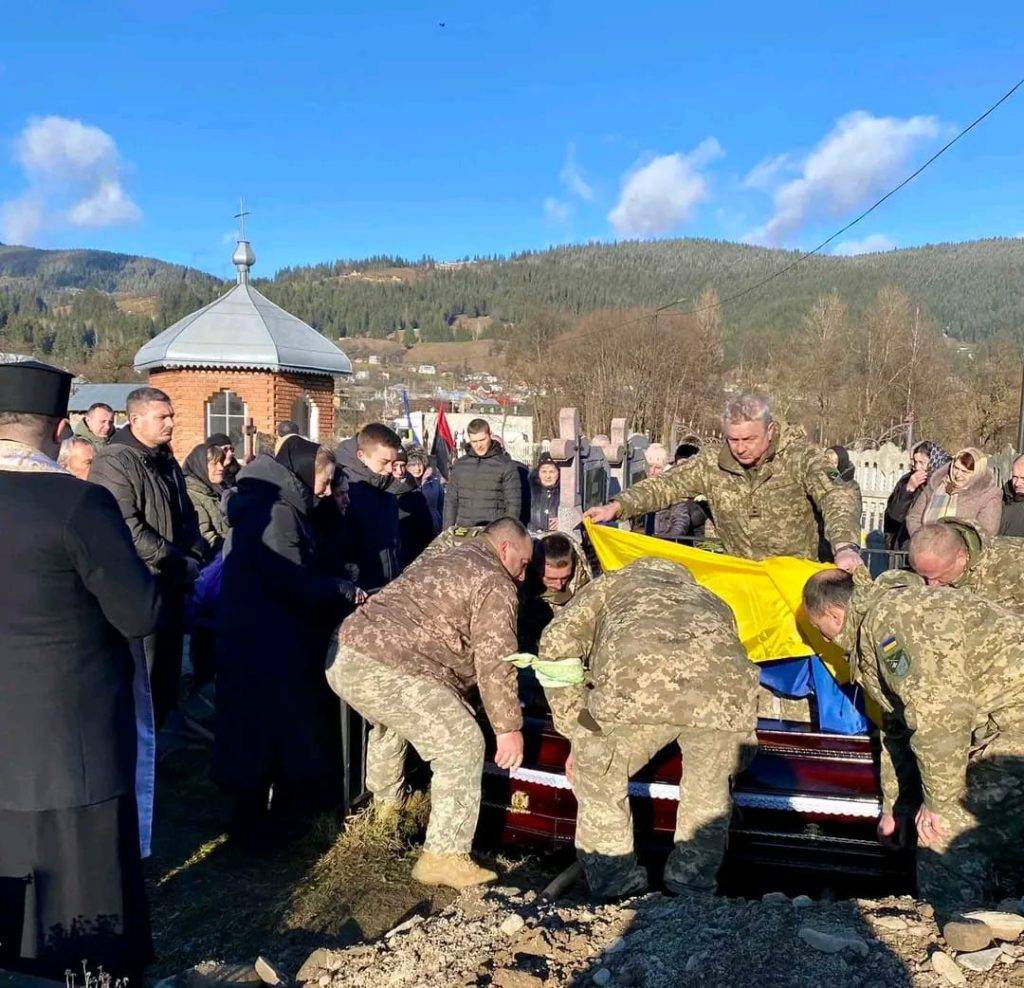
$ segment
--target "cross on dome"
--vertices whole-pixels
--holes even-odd
[[[249,276],[249,270],[255,262],[256,257],[249,243],[246,239],[244,225],[246,216],[251,214],[244,209],[244,203],[240,198],[239,213],[234,215],[239,221],[239,234],[236,249],[232,257],[232,262],[236,267],[238,274],[237,279],[239,284],[248,284]]]

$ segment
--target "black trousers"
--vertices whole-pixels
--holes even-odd
[[[177,706],[181,674],[184,637],[184,598],[180,590],[163,588],[165,620],[161,629],[154,634],[131,642],[133,650],[142,649],[150,679],[156,730],[160,729],[169,713]]]

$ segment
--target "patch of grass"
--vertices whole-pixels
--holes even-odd
[[[299,964],[315,947],[344,945],[386,932],[413,911],[428,911],[451,900],[452,892],[426,890],[410,881],[413,852],[429,811],[429,799],[414,793],[401,817],[389,817],[367,808],[342,821],[334,812],[317,816],[299,835],[256,857],[235,848],[225,831],[230,802],[209,780],[205,752],[183,752],[161,767],[155,821],[153,858],[146,865],[157,961],[150,973],[157,978],[182,971],[203,960],[251,962],[261,951],[277,958],[286,969]]]

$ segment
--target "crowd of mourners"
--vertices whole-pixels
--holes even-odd
[[[675,845],[663,878],[675,894],[710,893],[726,846],[731,781],[756,745],[757,672],[748,662],[730,608],[677,564],[649,558],[594,579],[578,538],[560,530],[560,467],[545,453],[532,471],[512,459],[482,418],[469,422],[463,453],[442,476],[438,462],[383,423],[370,423],[334,447],[310,441],[293,421],[278,422],[272,446],[243,463],[229,435],[215,434],[186,453],[174,446],[174,407],[164,392],[145,386],[130,393],[123,426],[106,404],[93,405],[71,432],[66,418],[70,375],[42,363],[0,364],[0,520],[6,536],[0,612],[0,965],[60,976],[86,956],[118,976],[139,980],[151,953],[141,866],[152,835],[158,733],[173,719],[213,740],[212,776],[231,797],[230,838],[247,851],[266,851],[320,811],[340,805],[340,697],[370,724],[366,783],[379,813],[401,813],[410,744],[432,769],[432,813],[414,879],[463,889],[498,877],[469,857],[480,809],[485,720],[494,736],[493,763],[514,773],[523,760],[523,669],[572,747],[566,771],[579,804],[576,843],[591,892],[609,898],[644,889],[648,878],[633,852],[627,780],[668,743],[678,742],[685,755]],[[992,887],[988,852],[968,836],[980,817],[957,807],[978,765],[1003,807],[998,823],[985,831],[1003,850],[1021,834],[1006,811],[1024,808],[1024,775],[992,760],[1024,752],[1024,567],[1016,537],[1024,537],[1024,457],[1001,492],[979,449],[949,455],[933,442],[920,443],[889,501],[884,528],[889,548],[908,549],[913,572],[870,583],[860,557],[860,495],[846,449],[823,450],[771,415],[769,400],[752,394],[729,402],[722,448],[648,446],[646,478],[586,513],[595,525],[626,521],[646,535],[698,543],[711,531],[727,553],[750,559],[784,555],[836,564],[809,581],[804,603],[814,624],[849,654],[856,676],[885,712],[881,731],[903,760],[883,761],[882,839],[899,840],[910,820],[921,846],[942,852],[919,868],[921,888],[946,896],[952,938],[964,907]],[[940,684],[956,685],[954,712]]]

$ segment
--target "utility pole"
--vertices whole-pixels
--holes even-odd
[[[1018,426],[1016,448],[1017,455],[1024,453],[1024,356],[1022,356],[1021,390],[1018,420]]]

